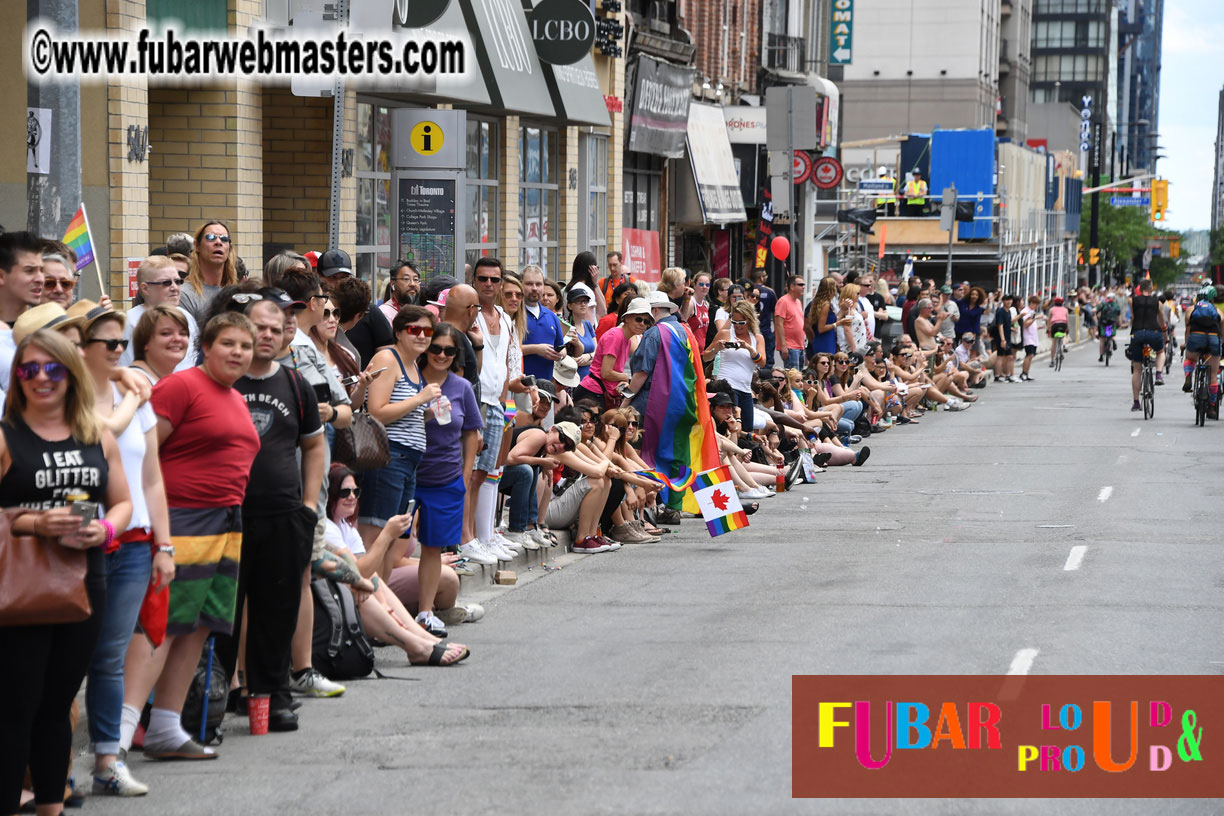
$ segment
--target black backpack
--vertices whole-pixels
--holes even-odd
[[[226,713],[228,686],[225,667],[215,654],[212,662],[211,679],[207,690],[208,709],[203,733],[201,737],[201,721],[203,713],[209,649],[206,645],[192,680],[182,709],[181,724],[191,738],[202,745],[221,744],[223,737],[219,730]],[[152,709],[151,704],[145,703],[139,723],[147,729]]]
[[[374,651],[366,636],[349,587],[324,578],[317,578],[311,581],[315,612],[312,654],[312,665],[329,680],[343,680],[367,677],[374,669]]]

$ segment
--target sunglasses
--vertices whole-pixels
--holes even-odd
[[[700,282],[696,284],[697,289],[698,288],[710,288],[711,284],[707,282],[701,283]]]
[[[329,299],[329,295],[323,294],[315,294],[307,296],[307,302],[312,301],[316,299],[320,299],[325,300]]]
[[[478,282],[485,283],[500,283],[502,280],[501,276],[476,275],[475,277]]]
[[[430,354],[437,355],[442,355],[448,358],[454,358],[458,352],[457,346],[444,346],[434,343],[429,346],[428,351]]]
[[[427,338],[432,337],[434,330],[432,327],[415,325],[411,325],[404,327],[403,331],[408,333],[411,336],[423,336]]]
[[[639,427],[639,423],[635,420],[631,420],[627,422],[627,427],[634,428]]]
[[[747,321],[741,321],[731,320],[732,324],[736,326],[745,326],[747,325]]]
[[[61,289],[65,291],[70,291],[75,287],[76,280],[58,280],[46,278],[43,285],[44,290],[49,292],[57,289]]]
[[[650,318],[643,316],[639,315],[631,318],[634,322],[640,324],[647,324],[651,322]]]
[[[357,487],[351,488],[340,488],[338,492],[339,498],[359,498],[361,494],[361,488]]]
[[[334,315],[338,315],[338,309],[326,309],[326,307],[323,311],[323,315],[324,319],[330,319]]]
[[[158,286],[167,288],[173,285],[182,286],[185,280],[184,278],[171,278],[171,279],[155,281],[147,281],[146,285]]]
[[[125,339],[108,339],[94,338],[85,341],[85,345],[97,343],[104,344],[108,351],[125,350],[129,344],[129,340]]]
[[[503,291],[502,297],[505,299],[520,299],[524,296],[521,291],[514,289]]]
[[[68,369],[64,364],[57,361],[51,361],[41,364],[34,362],[23,363],[14,367],[17,378],[23,381],[28,381],[36,378],[40,370],[44,372],[51,382],[61,382],[67,377]]]
[[[203,240],[207,242],[215,241],[219,241],[228,245],[231,241],[230,236],[210,232],[203,235]]]

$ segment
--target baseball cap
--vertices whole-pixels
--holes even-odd
[[[554,423],[553,428],[557,430],[562,439],[568,441],[570,451],[579,443],[581,437],[580,430],[577,425],[572,422],[565,421]]]
[[[317,269],[318,267],[321,253],[317,251],[312,250],[307,252],[303,253],[303,257],[308,261],[313,269]]]
[[[966,341],[970,342],[975,341],[976,337],[973,333],[967,332],[962,335],[962,341]]]
[[[939,290],[941,294],[951,294],[953,291],[950,285],[944,284],[946,285],[941,286]]]
[[[552,383],[540,380],[536,384],[539,397],[546,399],[552,402],[556,401],[555,389]]]
[[[272,301],[283,310],[294,309],[301,309],[306,308],[307,304],[305,302],[292,299],[284,290],[276,287],[266,287],[258,292],[263,300]]]
[[[341,274],[353,275],[350,256],[344,250],[336,249],[329,249],[318,258],[317,267],[318,273],[326,278]]]
[[[729,394],[719,391],[721,392],[715,392],[711,395],[710,400],[711,406],[718,406],[722,405],[733,406],[735,405],[735,400]]]
[[[591,289],[586,285],[582,283],[576,283],[569,291],[567,295],[567,302],[573,302],[580,299],[585,298],[589,299],[594,304],[594,295]]]
[[[442,293],[457,285],[458,281],[453,275],[442,274],[430,277],[422,283],[420,294],[421,302],[438,306],[445,306],[445,299]]]

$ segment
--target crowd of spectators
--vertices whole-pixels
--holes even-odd
[[[295,730],[300,696],[337,697],[345,686],[317,670],[313,586],[323,579],[350,597],[369,638],[424,666],[452,667],[473,653],[449,632],[485,614],[479,605],[461,602],[461,577],[567,541],[572,552],[594,554],[660,541],[690,518],[667,505],[643,447],[647,405],[665,331],[691,336],[693,359],[704,371],[717,448],[747,513],[831,467],[862,466],[873,452],[866,438],[919,422],[927,411],[967,409],[990,377],[1009,376],[1008,350],[1029,344],[990,328],[1033,325],[1007,311],[1015,299],[913,280],[901,293],[872,276],[824,277],[809,300],[802,277],[789,278],[780,297],[759,269],[739,281],[668,267],[653,288],[625,273],[619,255],[578,254],[566,282],[550,280],[538,265],[512,272],[495,258],[479,258],[462,281],[396,260],[378,301],[342,251],[277,254],[255,275],[245,275],[226,223],[212,220],[139,265],[140,303],[123,313],[108,301],[77,301],[76,261],[67,247],[22,232],[0,237],[0,366],[6,388],[0,480],[14,535],[40,536],[46,544],[87,550],[91,616],[82,622],[0,627],[0,649],[28,656],[24,671],[0,673],[0,691],[19,705],[0,737],[0,813],[14,812],[29,799],[48,809],[63,801],[69,769],[70,709],[84,681],[96,793],[130,796],[148,792],[125,762],[134,747],[157,760],[212,760],[218,752],[184,727],[183,709],[203,654],[214,656],[229,683],[229,708],[239,714],[266,698],[270,731]],[[380,467],[359,464],[354,441],[385,432],[386,454]],[[75,511],[80,502],[94,502],[96,518]]]

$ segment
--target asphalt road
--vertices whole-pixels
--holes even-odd
[[[1080,348],[1056,375],[1039,360],[1034,383],[990,385],[968,412],[928,414],[918,427],[896,429],[874,439],[868,465],[823,473],[818,483],[766,501],[748,529],[713,540],[692,520],[660,544],[629,546],[615,553],[559,559],[560,571],[533,570],[519,586],[488,599],[486,619],[454,630],[474,656],[456,669],[414,668],[380,650],[380,668],[412,680],[360,680],[340,699],[306,701],[297,733],[250,738],[245,719],[232,718],[217,762],[160,764],[132,755],[133,772],[154,790],[141,801],[90,800],[93,814],[397,813],[600,814],[640,813],[1181,814],[1220,812],[1220,803],[1191,800],[791,800],[790,738],[792,674],[1004,674],[1021,649],[1036,649],[1031,674],[1218,674],[1224,664],[1218,548],[1220,425],[1192,428],[1192,406],[1175,384],[1159,389],[1154,420],[1132,414],[1125,369],[1099,367],[1093,352]],[[1076,546],[1086,547],[1079,569],[1064,569]]]

